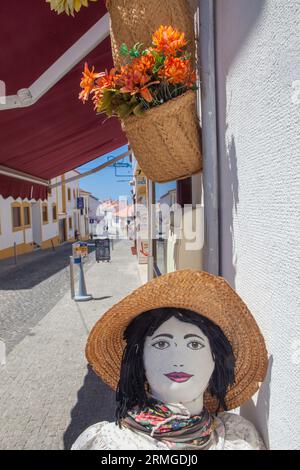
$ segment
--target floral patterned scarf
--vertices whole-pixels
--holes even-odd
[[[134,409],[128,413],[128,417],[121,423],[135,432],[149,436],[164,443],[172,449],[186,449],[184,450],[202,449],[208,446],[214,428],[213,423],[213,419],[207,410],[203,409],[202,414],[195,416],[191,416],[186,408],[179,405],[179,412],[175,413],[169,406],[158,402],[151,405],[147,406],[142,410]]]

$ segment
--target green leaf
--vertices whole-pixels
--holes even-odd
[[[140,56],[141,54],[140,49],[142,45],[142,43],[136,43],[129,52],[130,57],[135,58],[141,57]]]
[[[132,112],[132,107],[125,103],[121,104],[116,110],[117,113],[120,119],[123,119],[130,115]]]
[[[133,111],[134,115],[139,117],[143,115],[145,111],[145,109],[141,103],[138,104],[138,105],[134,107]]]
[[[132,105],[133,103],[134,105],[138,103],[137,99],[135,95],[133,95],[130,100],[130,104]]]
[[[124,42],[120,47],[119,51],[120,53],[120,55],[125,56],[129,55],[129,51],[127,46]]]

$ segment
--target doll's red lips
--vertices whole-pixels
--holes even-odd
[[[164,375],[174,382],[182,383],[188,381],[191,377],[192,379],[193,375],[187,374],[183,372],[172,372],[174,373],[166,374]]]

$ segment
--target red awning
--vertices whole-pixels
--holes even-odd
[[[13,169],[47,180],[64,173],[115,149],[125,144],[127,140],[117,119],[107,119],[94,113],[92,102],[84,105],[78,100],[80,78],[86,60],[90,65],[95,64],[99,71],[112,66],[110,39],[107,38],[53,87],[32,107],[0,111],[0,132],[1,136],[0,155],[0,164]],[[6,95],[15,95],[19,89],[28,87],[106,13],[105,2],[101,0],[95,3],[90,3],[88,8],[83,8],[75,18],[51,12],[49,5],[43,0],[27,0],[23,2],[11,0],[7,2],[0,2],[0,9],[0,79],[6,83]],[[0,194],[7,195],[25,194],[28,187],[27,197],[36,194],[40,194],[41,186],[37,184],[26,183],[3,176],[0,179]]]
[[[9,177],[0,174],[0,194],[5,198],[12,196],[15,199],[19,198],[26,199],[33,199],[37,200],[39,199],[43,200],[47,199],[47,187],[42,185]]]

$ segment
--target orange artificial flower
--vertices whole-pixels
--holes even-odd
[[[148,53],[134,60],[133,65],[133,67],[137,70],[138,70],[144,74],[148,72],[150,72],[151,73],[153,68],[155,64],[155,59],[151,52],[148,52]]]
[[[164,79],[175,85],[176,84],[182,84],[186,82],[189,72],[189,66],[188,61],[184,60],[180,58],[169,57],[166,60],[163,68],[159,71],[159,76]]]
[[[121,68],[121,76],[124,81],[124,86],[119,90],[123,93],[130,93],[131,95],[140,94],[146,101],[151,102],[153,101],[153,97],[149,89],[150,86],[160,82],[153,82],[149,83],[151,78],[150,76],[140,71],[136,66],[136,64],[132,65],[127,65]]]
[[[134,65],[127,65],[121,68],[121,78],[124,83],[124,86],[129,88],[134,86],[135,85],[142,87],[146,85],[149,82],[151,77],[142,71],[141,72],[140,68],[133,64]]]
[[[96,111],[99,107],[100,108],[103,97],[103,88],[99,87],[100,86],[95,86],[93,90],[93,98],[94,108]]]
[[[143,88],[138,91],[145,100],[150,103],[153,101],[153,97],[148,87],[149,86],[153,84],[153,83]]]
[[[80,87],[84,90],[79,94],[79,99],[80,99],[84,102],[88,101],[89,96],[93,89],[95,80],[101,76],[102,75],[98,73],[94,73],[94,67],[92,67],[92,70],[89,70],[88,65],[89,64],[85,63],[85,66],[82,79],[80,83]]]
[[[185,33],[179,31],[170,26],[162,26],[152,35],[152,40],[156,50],[159,52],[163,52],[166,56],[176,56],[177,52],[181,51],[187,44],[187,40],[185,38]]]
[[[196,73],[191,69],[191,65],[190,61],[185,59],[179,58],[170,57],[165,60],[164,66],[159,73],[160,78],[164,79],[171,83],[175,85],[179,84],[183,84],[187,86],[191,87],[195,84],[196,80]]]

